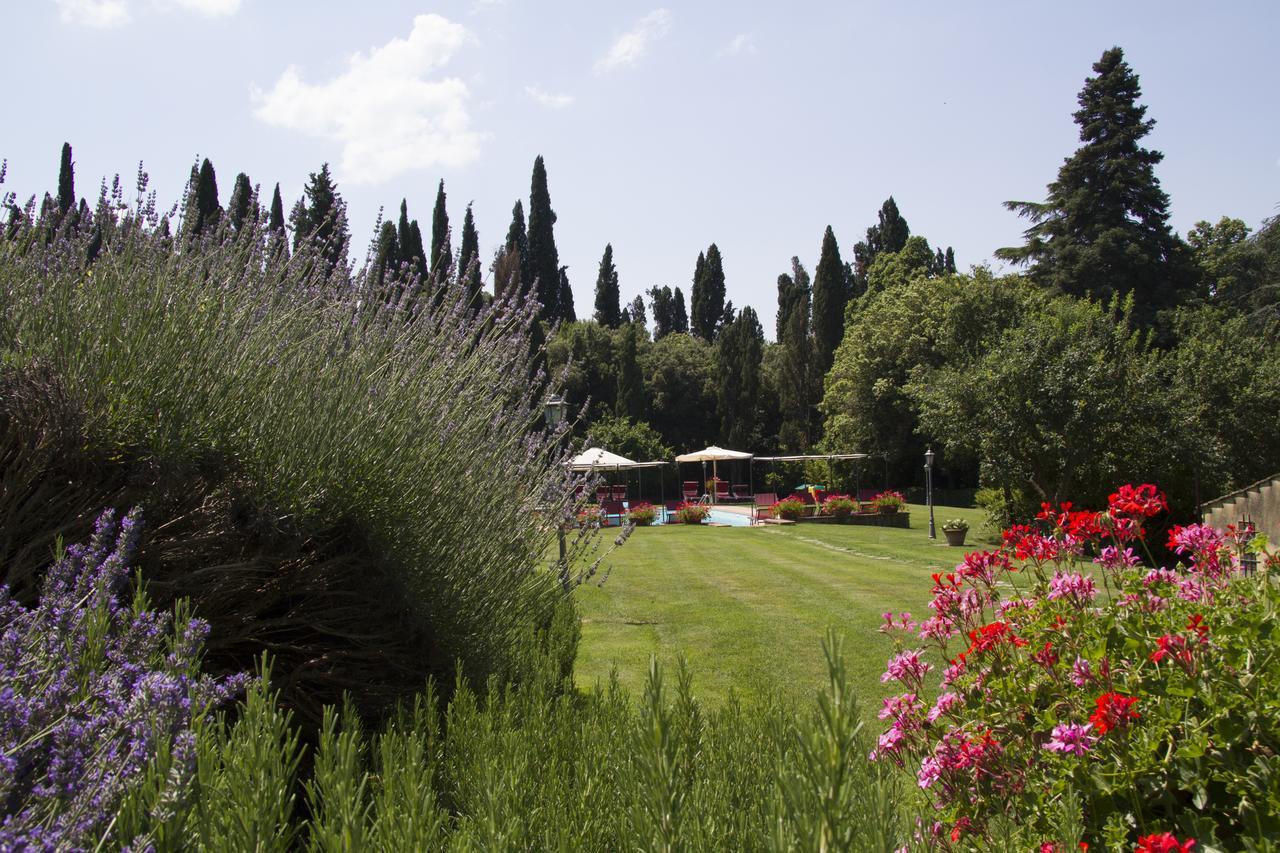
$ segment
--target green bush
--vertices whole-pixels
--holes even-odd
[[[0,241],[0,354],[5,366],[0,435],[7,456],[0,510],[5,518],[5,577],[19,595],[32,588],[38,559],[56,535],[80,534],[101,506],[139,503],[154,523],[140,563],[160,607],[184,595],[213,626],[208,659],[216,666],[242,670],[263,647],[275,653],[286,697],[312,717],[352,686],[363,711],[374,711],[462,661],[468,677],[519,676],[528,648],[569,602],[558,577],[541,565],[553,526],[572,516],[570,480],[559,443],[541,432],[544,381],[530,382],[529,314],[500,303],[475,316],[465,304],[418,302],[411,282],[395,302],[361,273],[319,278],[306,251],[289,258],[245,234],[221,244],[171,246],[132,212],[104,240],[93,264],[86,263],[88,234],[45,242],[35,228],[21,227]],[[566,666],[574,649],[549,650]],[[589,530],[569,542],[575,554]]]
[[[805,515],[810,512],[808,505],[797,498],[791,497],[779,501],[774,505],[773,510],[775,517],[790,520],[795,520]]]

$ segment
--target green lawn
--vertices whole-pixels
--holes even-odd
[[[715,704],[733,691],[745,697],[776,691],[786,698],[809,698],[825,681],[825,670],[820,643],[829,625],[844,635],[850,676],[864,699],[863,712],[873,711],[886,691],[879,681],[892,642],[878,631],[882,612],[909,610],[919,618],[927,609],[932,572],[953,567],[967,549],[947,548],[940,527],[944,519],[961,516],[970,521],[969,546],[981,533],[981,512],[973,509],[937,508],[938,541],[927,537],[928,514],[922,506],[910,506],[912,529],[827,525],[797,525],[756,528],[698,528],[679,526],[637,529],[629,541],[609,558],[613,572],[603,587],[587,585],[577,591],[583,622],[583,639],[576,665],[578,687],[588,689],[616,668],[620,681],[636,695],[642,687],[650,655],[672,664],[682,653],[690,664],[696,696]]]

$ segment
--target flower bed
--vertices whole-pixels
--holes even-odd
[[[686,501],[679,504],[674,512],[674,516],[677,523],[688,524],[701,524],[709,515],[710,509],[705,505]]]
[[[905,497],[902,493],[890,490],[881,492],[874,496],[870,505],[877,511],[883,513],[896,513],[903,509],[906,505],[906,501]]]
[[[638,526],[651,526],[657,521],[657,510],[652,504],[645,502],[641,502],[630,506],[627,515],[629,521]]]
[[[812,511],[807,504],[795,497],[789,497],[777,502],[773,508],[774,517],[794,521],[806,516],[811,515]]]
[[[1164,497],[1151,485],[1119,488],[1102,513],[1045,505],[1036,524],[1011,527],[997,550],[969,553],[953,572],[934,574],[930,617],[916,625],[909,614],[885,614],[885,630],[912,639],[890,660],[882,681],[899,683],[905,692],[886,700],[879,716],[889,722],[871,756],[909,771],[937,815],[927,834],[946,850],[968,836],[983,837],[1000,821],[1017,824],[1055,850],[1075,849],[1080,841],[1111,849],[1180,850],[1194,837],[1203,845],[1239,850],[1241,839],[1275,837],[1280,831],[1280,660],[1274,624],[1280,596],[1265,572],[1246,574],[1241,570],[1246,537],[1197,525],[1171,528],[1168,545],[1181,557],[1177,564],[1155,566],[1147,551],[1143,524],[1166,509]],[[930,660],[945,661],[935,690]],[[940,658],[916,647],[915,638],[933,646]]]

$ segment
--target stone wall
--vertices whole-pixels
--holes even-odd
[[[1280,548],[1280,473],[1200,506],[1202,522],[1218,528],[1224,528],[1229,524],[1236,524],[1245,519],[1252,521],[1258,531],[1267,535],[1272,552]]]

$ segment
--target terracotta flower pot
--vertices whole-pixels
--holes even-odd
[[[967,529],[952,530],[943,528],[943,532],[946,538],[948,545],[956,547],[960,547],[964,545],[965,540],[967,533]]]

